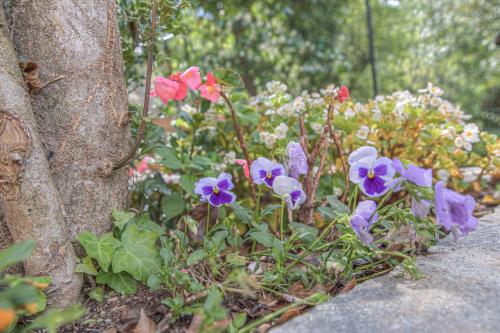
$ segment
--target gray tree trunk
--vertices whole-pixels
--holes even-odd
[[[30,94],[42,141],[48,153],[50,170],[63,202],[66,215],[66,221],[71,238],[84,231],[101,233],[109,229],[111,223],[110,214],[113,208],[122,209],[126,202],[128,177],[125,168],[106,176],[112,163],[126,154],[129,147],[127,96],[124,80],[121,47],[115,12],[115,0],[4,0],[7,18],[16,51],[21,60],[38,64],[40,81],[48,84],[39,91]]]
[[[78,297],[81,286],[81,277],[74,272],[76,258],[68,234],[64,218],[61,198],[50,176],[46,155],[39,136],[35,119],[30,102],[30,99],[5,22],[2,6],[0,6],[0,173],[0,215],[4,215],[7,225],[14,240],[33,239],[37,240],[37,245],[33,254],[24,264],[26,271],[32,275],[50,275],[53,280],[50,292],[58,296],[52,298],[54,305],[65,306],[75,301]],[[5,241],[8,237],[4,234],[1,238]],[[1,232],[6,232],[4,227]]]

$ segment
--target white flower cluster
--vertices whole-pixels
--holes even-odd
[[[275,136],[276,134],[277,139],[285,139],[288,131],[288,126],[284,123],[280,123],[278,127],[277,127],[275,131]]]
[[[236,162],[236,153],[232,151],[227,153],[226,153],[224,157],[224,163],[231,164],[229,165],[237,163]]]
[[[268,148],[273,148],[276,143],[277,138],[276,134],[267,132],[260,132],[259,134],[259,138],[261,142],[263,142],[267,149]]]
[[[474,124],[468,124],[464,126],[464,129],[461,135],[457,136],[454,141],[455,145],[459,148],[462,148],[467,151],[471,151],[472,149],[472,143],[476,143],[480,141],[479,134],[479,128]]]

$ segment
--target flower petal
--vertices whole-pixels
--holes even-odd
[[[369,165],[370,165],[376,160],[377,156],[377,152],[376,148],[369,146],[363,146],[354,151],[349,155],[348,162],[351,166],[359,162],[363,162]]]
[[[221,173],[218,178],[217,187],[221,190],[230,190],[234,188],[234,184],[232,182],[232,178],[231,174],[227,173]]]

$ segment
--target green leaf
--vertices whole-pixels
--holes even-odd
[[[135,214],[136,213],[121,211],[114,209],[112,211],[112,216],[114,220],[114,225],[120,229],[121,231],[125,225],[132,219],[134,218]]]
[[[208,255],[207,251],[203,249],[199,249],[190,254],[186,262],[189,267],[198,263],[202,260],[208,256]]]
[[[213,288],[209,293],[204,303],[203,307],[204,311],[208,316],[214,320],[223,320],[226,316],[226,311],[222,304],[222,297],[217,289]]]
[[[330,205],[335,211],[336,213],[340,215],[343,214],[350,214],[350,210],[349,207],[340,201],[339,201],[335,195],[328,195],[327,198],[327,200]]]
[[[96,282],[100,284],[104,284],[108,286],[117,292],[123,295],[136,293],[137,287],[137,281],[128,274],[124,272],[118,273],[107,273],[100,271],[96,278]]]
[[[275,205],[269,205],[265,207],[262,211],[261,216],[262,217],[272,214],[275,210],[281,207],[282,206],[277,204]]]
[[[230,205],[238,219],[246,224],[252,224],[253,220],[253,212],[250,210],[242,206],[236,202],[234,202]]]
[[[69,308],[61,310],[62,309],[55,309],[49,310],[41,316],[36,318],[30,325],[22,329],[21,332],[29,332],[38,329],[45,328],[48,333],[56,333],[57,329],[62,326],[71,322],[73,322],[81,318],[85,313],[85,309],[78,305],[76,305]]]
[[[177,156],[175,152],[172,148],[164,147],[161,148],[156,150],[156,152],[162,159],[162,164],[169,168],[174,169],[172,170],[177,170],[182,168],[182,162]]]
[[[279,239],[275,238],[274,239],[272,247],[272,253],[276,263],[281,264],[284,262],[285,255],[285,251],[282,243]]]
[[[197,155],[192,160],[192,162],[202,166],[210,166],[214,164],[212,160],[205,156]]]
[[[305,225],[301,223],[293,222],[289,225],[289,226],[298,239],[303,240],[307,243],[311,243],[317,239],[318,235],[318,229],[314,227]]]
[[[161,276],[158,274],[151,274],[148,279],[147,281],[147,285],[150,289],[155,290],[159,290],[161,286]]]
[[[97,236],[89,232],[85,232],[77,236],[77,239],[84,248],[88,256],[94,259],[96,259],[102,269],[106,272],[108,272],[108,268],[112,260],[112,257],[115,250],[120,244],[120,241],[114,238],[112,233],[107,233],[103,235],[98,240]]]
[[[161,201],[162,210],[165,216],[166,222],[173,218],[183,213],[185,208],[185,203],[183,198],[180,193],[175,192],[168,196],[164,196]]]
[[[200,112],[202,113],[206,113],[209,109],[211,105],[211,102],[205,99],[202,99],[200,107]]]
[[[180,177],[179,183],[181,187],[185,191],[189,194],[194,195],[194,192],[196,179],[194,176],[194,175],[189,174],[185,174]]]
[[[13,245],[7,248],[0,252],[0,271],[1,271],[9,266],[23,261],[28,258],[31,254],[35,246],[36,242],[32,240],[27,240]]]
[[[137,280],[146,282],[150,274],[159,273],[160,265],[159,252],[155,245],[156,241],[160,235],[156,231],[150,230],[141,230],[136,224],[131,224],[122,235],[121,246],[115,250],[112,260],[112,268],[115,273],[124,271],[130,274]]]
[[[241,328],[246,322],[247,316],[245,312],[241,312],[235,316],[232,322],[233,326],[236,328]]]
[[[104,300],[104,289],[100,287],[96,287],[91,290],[88,295],[90,299],[92,299],[98,302],[98,303],[102,303]]]
[[[226,256],[226,261],[232,265],[235,266],[243,266],[247,264],[247,258],[238,254],[239,253],[231,253]]]
[[[318,210],[323,217],[330,221],[336,219],[338,215],[334,208],[325,206],[327,207],[319,207]]]
[[[92,261],[91,257],[87,256],[82,260],[82,262],[78,264],[75,270],[76,272],[81,273],[85,273],[91,275],[97,275],[97,270],[94,265]]]
[[[235,71],[230,69],[220,68],[213,71],[218,83],[228,86],[233,87],[243,87],[243,82],[241,76]]]
[[[267,231],[251,231],[249,234],[249,238],[254,240],[263,245],[269,248],[273,246],[273,241],[275,237],[269,232]]]

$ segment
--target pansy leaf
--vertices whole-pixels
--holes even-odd
[[[275,237],[269,232],[265,231],[250,231],[249,234],[249,238],[256,241],[264,246],[269,248],[273,246],[273,241]]]
[[[230,205],[238,219],[246,224],[251,224],[253,220],[253,212],[250,210],[242,206],[236,202],[234,202]]]
[[[276,204],[274,205],[269,205],[265,207],[262,211],[260,216],[263,217],[271,214],[277,209],[281,207],[281,205]]]
[[[328,195],[327,198],[327,200],[330,206],[334,209],[337,214],[350,214],[350,210],[348,206],[343,203],[339,200],[337,198],[335,195]]]
[[[131,224],[122,235],[121,241],[121,245],[115,252],[113,256],[112,263],[113,272],[118,273],[123,271],[128,273],[138,280],[146,282],[150,274],[157,273],[160,269],[160,258],[155,244],[160,234],[153,230],[141,230],[136,224]]]
[[[120,245],[120,241],[114,238],[112,233],[107,233],[103,235],[98,239],[97,236],[89,232],[85,232],[77,236],[77,239],[84,248],[88,256],[98,261],[100,267],[106,272],[108,271],[108,268],[112,260],[112,257],[115,250]]]
[[[179,183],[183,190],[192,195],[194,194],[194,191],[196,179],[193,175],[187,174],[181,175]]]
[[[192,266],[198,263],[209,255],[208,254],[204,249],[199,249],[190,254],[186,262],[188,266]]]

